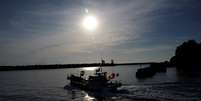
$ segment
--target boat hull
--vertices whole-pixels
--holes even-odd
[[[70,80],[70,85],[76,87],[77,87],[84,90],[95,91],[117,91],[117,88],[121,86],[121,83],[119,82],[111,83],[113,82],[104,82],[94,81],[86,80],[80,77],[70,75],[72,76],[68,77],[68,80]]]

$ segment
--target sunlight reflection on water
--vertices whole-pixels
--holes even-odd
[[[89,96],[86,92],[86,95],[84,97],[84,101],[92,101],[96,98]]]
[[[93,71],[99,68],[100,67],[85,67],[81,69],[88,71]]]

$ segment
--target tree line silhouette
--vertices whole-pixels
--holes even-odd
[[[185,42],[177,47],[175,52],[175,56],[174,56],[170,59],[170,63],[175,66],[178,70],[187,71],[201,71],[201,43],[199,43],[194,40],[187,40],[189,41]]]

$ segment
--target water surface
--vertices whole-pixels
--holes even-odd
[[[201,99],[200,94],[201,96],[201,83],[200,78],[191,78],[187,77],[179,76],[174,68],[168,68],[166,73],[158,73],[151,78],[140,80],[136,79],[135,74],[138,68],[146,67],[146,65],[136,65],[132,66],[122,66],[108,67],[104,67],[103,70],[110,73],[115,72],[119,73],[120,75],[118,79],[124,84],[119,90],[120,91],[116,93],[100,92],[89,92],[83,91],[79,89],[68,86],[69,82],[66,80],[67,74],[76,74],[78,75],[81,70],[86,70],[86,75],[90,75],[94,73],[94,71],[89,69],[84,68],[68,69],[56,69],[42,70],[14,71],[10,71],[0,72],[0,101],[87,101],[106,100],[111,101],[109,100],[120,101],[142,101],[146,100],[159,101],[200,101]],[[67,89],[63,88],[67,85]]]

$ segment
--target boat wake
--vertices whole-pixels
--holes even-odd
[[[85,101],[109,101],[113,100],[118,101],[126,100],[131,101],[135,100],[136,101],[143,101],[147,100],[152,101],[158,101],[158,100],[151,98],[146,97],[138,96],[135,95],[135,92],[138,91],[137,86],[131,85],[124,85],[118,89],[118,90],[114,92],[106,91],[102,90],[104,91],[88,91],[80,89],[76,87],[74,87],[70,85],[67,85],[63,88],[66,89],[68,91],[72,92],[73,97],[74,95],[73,99],[76,99],[76,101],[80,99],[84,100]]]
[[[81,95],[80,98],[94,98],[90,100],[84,100],[87,101],[109,101],[113,100],[118,101],[142,101],[182,101],[197,101],[201,100],[201,97],[199,97],[201,90],[201,88],[200,83],[194,82],[196,83],[190,82],[169,82],[167,83],[150,84],[140,85],[133,85],[125,84],[120,87],[116,92],[112,92],[104,91],[98,92],[84,91],[75,87],[69,86],[65,86],[65,89],[69,91],[73,91],[78,93],[75,94],[80,95],[78,94],[82,93],[82,97]]]
[[[200,83],[199,83],[196,81],[192,82],[176,82],[158,83],[153,84],[135,85],[128,85],[122,86],[122,89],[125,89],[129,92],[126,94],[119,94],[125,98],[131,99],[133,100],[142,101],[146,100],[151,101],[200,101],[201,99],[200,95],[201,93],[201,88]]]

